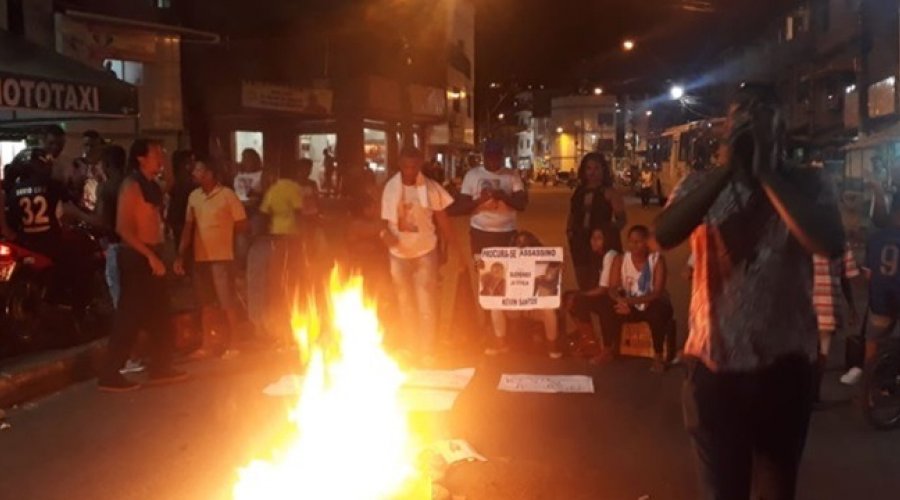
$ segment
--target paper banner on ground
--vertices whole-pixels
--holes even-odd
[[[429,448],[433,451],[440,455],[447,465],[451,465],[457,462],[470,461],[488,461],[485,457],[476,451],[467,441],[460,439],[451,439],[434,442]]]
[[[499,390],[510,392],[555,393],[594,393],[594,388],[592,378],[584,375],[546,375],[524,374],[503,374],[498,385]]]
[[[495,310],[516,310],[555,309],[560,307],[561,282],[564,250],[560,247],[493,247],[484,249],[477,261],[479,302],[484,309]]]
[[[295,396],[300,394],[304,379],[302,375],[296,374],[289,374],[283,376],[277,381],[268,385],[263,391],[265,395],[274,397],[289,396]]]
[[[402,387],[399,393],[399,399],[401,404],[407,411],[414,412],[444,412],[451,411],[460,392],[453,390],[413,387]]]
[[[475,368],[462,368],[454,370],[414,370],[408,373],[404,385],[408,387],[416,387],[463,390],[469,383],[474,376],[475,372]]]

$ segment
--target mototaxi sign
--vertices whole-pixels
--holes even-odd
[[[55,111],[98,114],[102,113],[99,88],[95,85],[66,82],[0,74],[0,108],[46,111]]]

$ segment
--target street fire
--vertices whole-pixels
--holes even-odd
[[[382,347],[383,336],[373,304],[365,301],[361,277],[352,277],[343,282],[335,270],[330,279],[330,318],[321,322],[329,327],[322,329],[314,306],[304,314],[294,309],[292,325],[306,371],[299,398],[290,416],[295,432],[273,452],[272,458],[254,461],[240,471],[233,493],[234,500],[293,500],[301,498],[315,500],[365,500],[430,499],[430,480],[417,468],[416,457],[419,443],[398,397],[404,378],[403,372]]]

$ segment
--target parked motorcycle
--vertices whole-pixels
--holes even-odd
[[[81,274],[89,281],[76,287],[68,280],[59,279],[57,264],[48,257],[25,248],[12,241],[0,241],[0,357],[48,347],[64,347],[98,338],[108,333],[114,309],[105,277],[105,256],[97,235],[86,225],[69,226],[64,229],[61,244],[85,258],[76,265],[85,266]],[[85,300],[76,300],[75,294],[88,293]]]

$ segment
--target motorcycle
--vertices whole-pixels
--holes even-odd
[[[64,227],[61,243],[66,248],[78,251],[85,261],[77,263],[88,281],[79,285],[76,291],[71,282],[59,279],[56,264],[51,258],[25,248],[13,241],[0,241],[0,357],[31,351],[47,347],[67,347],[105,336],[110,330],[114,307],[105,276],[105,255],[98,236],[86,225]],[[78,292],[89,294],[86,298],[75,300]]]

